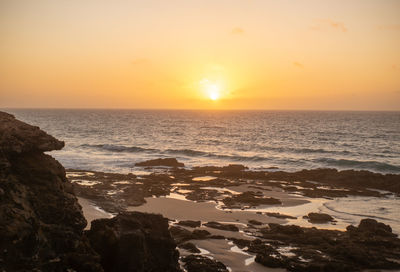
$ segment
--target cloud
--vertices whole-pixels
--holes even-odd
[[[149,62],[149,59],[145,58],[139,58],[135,59],[132,61],[131,62],[132,65],[138,65],[145,64]]]
[[[400,67],[398,65],[394,64],[393,63],[392,68],[394,71],[400,71]]]
[[[302,64],[298,62],[293,62],[293,65],[298,68],[303,68],[304,67],[303,64]]]
[[[400,31],[400,24],[393,24],[391,25],[379,25],[378,28],[379,30],[386,31]]]
[[[317,20],[315,24],[312,26],[311,27],[312,30],[322,31],[331,29],[336,30],[343,32],[347,32],[348,30],[344,23],[338,21],[334,21],[329,19],[325,19],[321,20]]]
[[[245,31],[244,29],[239,27],[236,27],[232,29],[231,34],[236,35],[242,35],[246,32]]]

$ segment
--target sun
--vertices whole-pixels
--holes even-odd
[[[210,99],[214,101],[219,99],[220,95],[220,90],[218,86],[213,84],[211,85],[209,85],[207,89],[208,94]]]
[[[221,88],[217,83],[211,82],[211,81],[207,79],[203,79],[200,83],[201,83],[203,89],[206,95],[210,99],[213,101],[215,101],[219,99],[221,95]]]

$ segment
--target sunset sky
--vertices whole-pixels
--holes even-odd
[[[394,0],[303,1],[285,0],[276,1],[260,0],[154,0],[138,1],[118,0],[44,1],[0,0],[0,107],[59,108],[141,108],[184,109],[276,109],[345,110],[400,110],[400,1]]]

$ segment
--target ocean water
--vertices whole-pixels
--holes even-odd
[[[210,165],[226,165],[232,163],[240,163],[255,169],[264,169],[272,167],[287,171],[325,167],[331,168],[367,170],[384,173],[400,173],[400,112],[341,112],[275,111],[194,111],[140,110],[25,110],[5,109],[19,119],[40,127],[57,138],[66,142],[64,150],[49,152],[67,168],[120,172],[130,172],[136,162],[161,157],[175,157],[187,166]]]

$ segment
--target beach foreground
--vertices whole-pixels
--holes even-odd
[[[231,271],[310,271],[322,269],[326,271],[348,271],[372,268],[394,268],[399,264],[394,260],[397,253],[387,249],[387,244],[396,236],[389,226],[367,217],[388,221],[383,215],[387,212],[398,213],[399,189],[398,176],[377,174],[366,171],[340,171],[329,169],[306,170],[294,173],[259,171],[251,171],[241,165],[231,165],[223,167],[195,167],[187,170],[176,159],[170,158],[138,163],[132,173],[121,174],[76,170],[67,170],[67,176],[74,185],[85,212],[95,207],[103,212],[99,217],[108,217],[121,211],[136,211],[161,214],[169,219],[170,231],[178,246],[183,267],[191,267],[189,262],[197,262],[207,265],[206,261],[186,257],[195,254],[196,258],[209,258],[221,262]],[[353,213],[346,216],[340,210],[341,206],[352,202],[358,203],[358,207],[353,207]],[[367,216],[360,214],[365,207],[359,204],[363,202],[372,210],[377,209],[376,215]],[[392,227],[395,233],[400,233],[398,218],[392,218]],[[370,207],[372,202],[380,203],[380,207]],[[366,261],[365,256],[375,256]],[[333,205],[339,210],[331,209]],[[92,216],[88,211],[87,216]]]

